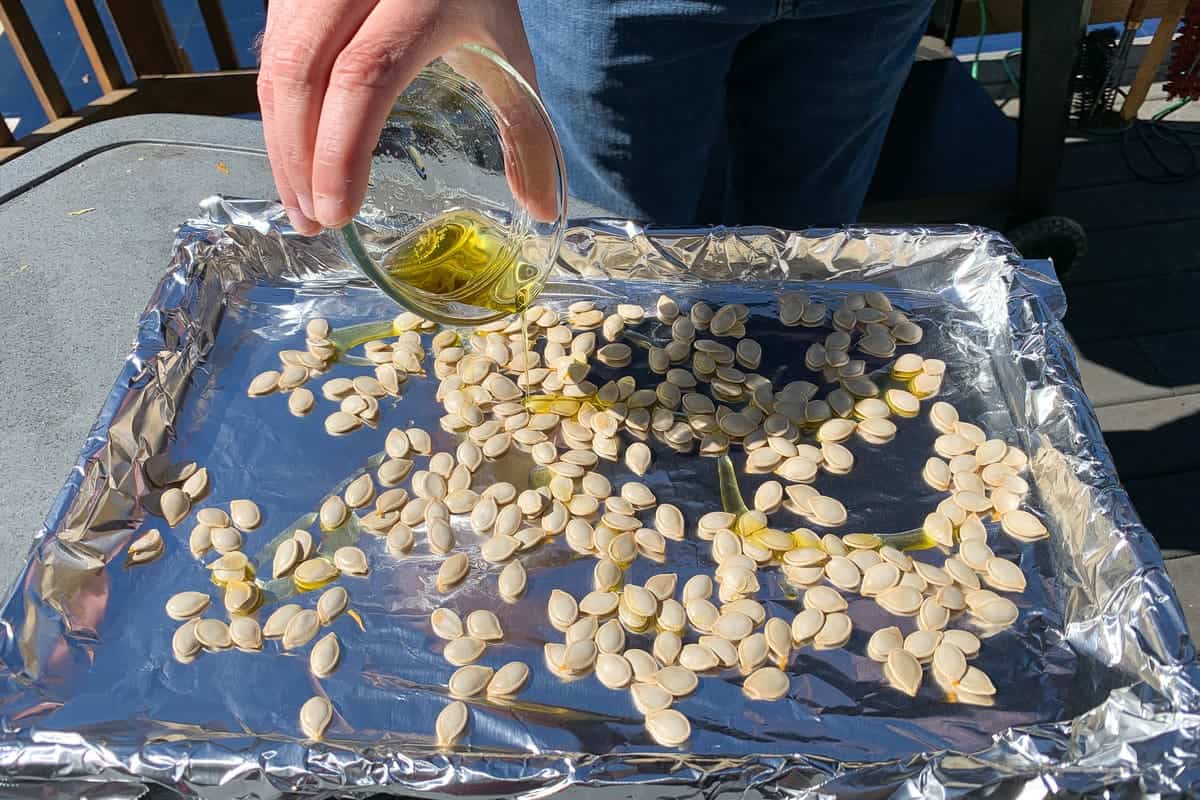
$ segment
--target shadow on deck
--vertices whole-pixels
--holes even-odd
[[[1077,347],[1084,384],[1095,406],[1122,480],[1146,526],[1159,542],[1194,631],[1200,627],[1200,540],[1190,508],[1200,493],[1200,118],[1190,107],[1192,120],[1164,121],[1158,129],[1120,136],[1095,136],[1068,146],[1056,210],[1081,222],[1089,233],[1089,255],[1063,280],[1069,303],[1065,324]]]

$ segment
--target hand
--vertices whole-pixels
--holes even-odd
[[[308,235],[347,223],[357,211],[365,195],[373,150],[394,100],[421,68],[461,43],[477,43],[496,51],[536,87],[534,68],[516,0],[273,0],[269,7],[258,86],[267,149],[280,198],[296,231]],[[506,154],[515,146],[511,136],[549,138],[523,118],[504,136]],[[521,197],[528,188],[547,182],[536,167],[530,176],[509,175],[514,191]],[[545,216],[545,200],[527,202],[537,217]],[[503,108],[504,98],[488,98]]]

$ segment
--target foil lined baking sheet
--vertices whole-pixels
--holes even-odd
[[[545,597],[558,585],[583,595],[594,560],[574,555],[559,538],[526,556],[530,590],[515,606],[497,600],[494,568],[477,559],[478,537],[456,524],[461,547],[475,555],[472,576],[448,596],[430,591],[438,562],[422,541],[407,559],[392,559],[377,536],[359,537],[374,566],[369,578],[342,578],[362,623],[346,615],[333,623],[344,651],[338,672],[319,683],[308,674],[307,651],[205,654],[187,666],[172,659],[165,599],[181,589],[214,590],[186,545],[192,518],[172,529],[148,511],[143,463],[156,452],[208,466],[214,489],[201,506],[253,497],[265,513],[263,528],[247,535],[246,551],[268,572],[273,544],[296,523],[309,525],[320,501],[376,461],[388,428],[418,424],[434,432],[436,451],[455,441],[439,428],[434,379],[409,381],[401,398],[385,403],[379,429],[331,440],[322,429],[328,402],[303,419],[288,415],[284,398],[249,399],[244,388],[256,373],[276,366],[278,350],[303,346],[305,321],[320,315],[336,326],[392,317],[397,307],[345,263],[332,239],[295,237],[275,204],[213,198],[179,232],[171,266],[139,321],[135,346],[3,612],[0,785],[7,796],[135,797],[145,785],[205,797],[367,796],[373,793],[534,797],[569,788],[607,796],[957,796],[1000,788],[1006,795],[1182,793],[1199,788],[1200,670],[1160,554],[1120,487],[1059,320],[1066,305],[1059,285],[1023,263],[996,234],[968,227],[783,231],[773,229],[655,230],[620,221],[588,221],[569,230],[545,302],[560,307],[582,296],[652,304],[662,290],[681,301],[743,302],[751,309],[750,334],[764,346],[762,372],[778,385],[807,377],[802,350],[825,330],[781,327],[775,320],[777,293],[793,287],[834,303],[848,291],[879,287],[926,329],[917,351],[949,363],[943,395],[968,419],[1031,454],[1031,501],[1053,532],[1050,540],[1021,546],[989,526],[996,552],[1021,563],[1029,583],[1016,626],[986,640],[977,661],[999,688],[993,708],[951,704],[929,677],[914,700],[888,688],[864,650],[870,631],[895,621],[861,598],[850,602],[856,632],[844,649],[793,653],[789,697],[771,704],[745,700],[735,670],[702,680],[699,691],[675,705],[691,719],[694,735],[684,748],[663,748],[649,739],[627,692],[611,693],[592,678],[561,682],[542,665],[541,643],[563,639],[545,620]],[[495,607],[508,635],[481,663],[528,662],[534,679],[512,704],[471,703],[471,731],[461,748],[446,753],[433,747],[433,719],[446,702],[448,666],[428,626],[428,612],[442,603],[460,611]],[[850,476],[820,475],[816,488],[845,502],[851,518],[839,531],[894,532],[917,526],[939,498],[918,476],[937,432],[924,419],[902,420],[896,441],[882,449],[849,442],[858,462]],[[657,572],[712,573],[707,543],[695,539],[694,521],[719,504],[714,461],[655,447],[655,468],[644,480],[662,500],[679,504],[690,524],[687,542],[670,542],[667,567],[639,559],[627,577],[637,582]],[[304,742],[296,721],[300,704],[319,691],[334,703],[336,718],[323,744]],[[151,526],[164,532],[167,552],[153,565],[127,567],[126,545]],[[792,617],[797,592],[766,569],[760,598],[772,616]],[[529,462],[516,457],[486,467],[477,481],[529,482]],[[596,371],[650,378],[642,357],[629,369]],[[604,466],[616,485],[632,477],[621,466]],[[320,380],[363,371],[341,363]],[[740,489],[749,498],[761,476],[744,476]],[[267,584],[272,603],[287,595],[287,585]]]

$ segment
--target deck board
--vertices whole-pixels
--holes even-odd
[[[1121,479],[1144,523],[1170,557],[1168,564],[1190,624],[1200,624],[1200,536],[1190,515],[1183,513],[1200,491],[1200,315],[1200,177],[1172,184],[1156,184],[1136,178],[1122,157],[1120,137],[1097,137],[1067,145],[1056,212],[1075,218],[1088,231],[1089,253],[1063,281],[1068,299],[1068,313],[1064,321],[1079,351],[1081,373]],[[1172,115],[1172,125],[1200,144],[1200,103]],[[1144,107],[1143,116],[1166,105],[1160,91]]]

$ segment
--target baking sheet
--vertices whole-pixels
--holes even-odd
[[[780,384],[810,377],[798,355],[825,330],[780,327],[773,315],[783,281],[829,301],[871,282],[927,329],[918,351],[950,364],[943,394],[964,416],[1033,455],[1031,500],[1054,532],[1049,541],[1021,546],[999,533],[990,538],[998,553],[1021,563],[1029,582],[1015,627],[986,641],[978,660],[1000,689],[993,709],[949,704],[930,679],[914,701],[884,686],[878,665],[863,655],[868,632],[885,623],[869,601],[852,602],[856,633],[844,650],[795,653],[789,698],[773,704],[745,702],[735,673],[702,680],[699,692],[676,705],[692,720],[693,737],[683,750],[659,747],[647,737],[627,694],[604,690],[592,677],[563,684],[541,665],[541,642],[562,640],[544,619],[550,588],[589,584],[593,560],[573,555],[560,539],[525,557],[531,589],[521,603],[496,609],[508,635],[481,663],[525,660],[534,678],[514,706],[474,703],[467,746],[450,754],[432,748],[432,728],[450,671],[427,625],[428,612],[442,602],[461,611],[495,606],[495,572],[477,559],[471,579],[447,597],[427,593],[438,562],[422,544],[402,562],[387,556],[381,538],[361,537],[375,569],[369,579],[343,579],[364,627],[344,616],[333,625],[343,644],[343,664],[320,683],[308,674],[306,652],[214,653],[185,666],[172,660],[164,600],[177,590],[206,588],[207,574],[186,550],[190,519],[172,530],[143,509],[141,462],[161,449],[209,467],[215,486],[204,506],[250,496],[264,509],[264,527],[247,536],[247,551],[269,561],[269,543],[365,467],[390,427],[420,423],[435,433],[435,451],[454,441],[438,428],[433,381],[410,380],[400,401],[386,404],[380,428],[333,440],[323,433],[321,409],[302,420],[287,414],[282,397],[252,400],[244,393],[251,376],[277,365],[278,349],[302,346],[304,322],[319,315],[337,326],[393,316],[397,308],[342,261],[333,240],[293,237],[273,204],[212,198],[179,233],[173,262],[140,321],[135,348],[3,614],[0,770],[14,794],[38,794],[38,781],[105,781],[89,795],[124,796],[139,784],[160,784],[186,795],[275,797],[384,790],[404,794],[535,795],[562,788],[678,796],[715,792],[915,795],[1027,784],[1049,791],[1184,791],[1200,781],[1195,759],[1197,671],[1190,639],[1158,552],[1120,489],[1058,319],[1065,305],[1058,284],[1023,266],[1001,238],[970,227],[785,232],[772,229],[654,231],[621,221],[592,221],[569,230],[547,302],[561,307],[580,296],[630,298],[649,306],[665,286],[679,301],[744,302],[751,308],[750,334],[764,345],[763,374]],[[850,530],[897,531],[916,526],[939,499],[918,477],[936,434],[924,419],[902,420],[896,442],[882,449],[851,442],[859,463],[849,477],[822,475],[815,486],[847,503]],[[673,457],[656,445],[656,469],[644,481],[693,521],[716,506],[715,464],[711,459]],[[706,542],[671,543],[669,568],[639,560],[628,576],[635,582],[667,568],[685,577],[712,569]],[[338,713],[323,745],[304,743],[295,720],[301,702],[321,690]],[[126,569],[123,548],[150,526],[167,535],[167,553],[155,565]],[[791,618],[796,593],[767,570],[761,597],[771,614]],[[503,476],[517,483],[528,472],[509,464]],[[362,371],[340,364],[320,380]],[[465,533],[462,546],[475,553],[479,538]],[[630,476],[609,466],[615,485]],[[747,498],[760,478],[744,478]],[[650,374],[635,360],[640,384]]]

